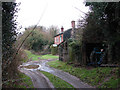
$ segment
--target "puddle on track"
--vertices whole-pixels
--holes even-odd
[[[53,71],[50,67],[46,66],[46,63],[49,61],[40,61],[36,62],[32,62],[22,63],[24,64],[20,65],[20,68],[25,68],[23,69],[34,71],[35,70],[39,70],[49,72],[53,72]]]
[[[22,68],[32,69],[36,69],[40,66],[38,65],[29,65],[27,66],[22,66]]]
[[[20,64],[19,70],[20,68],[22,72],[22,69],[25,73],[29,73],[32,77],[32,74],[34,78],[35,76],[34,75],[38,76],[38,73],[36,72],[40,72],[36,70],[38,70],[45,71],[50,73],[56,76],[69,83],[75,87],[76,88],[92,88],[92,86],[90,86],[87,84],[83,82],[80,81],[82,80],[78,80],[80,79],[76,77],[71,75],[68,73],[64,72],[60,70],[55,69],[50,67],[46,64],[48,61],[43,60],[41,61],[33,61],[25,63],[24,62],[21,66]],[[26,67],[28,68],[25,68]]]

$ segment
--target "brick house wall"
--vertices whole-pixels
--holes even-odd
[[[54,37],[54,44],[59,45],[62,41],[63,43],[63,33],[60,34]]]
[[[58,45],[63,42],[63,33],[64,29],[65,28],[61,27],[61,33],[56,35],[55,37],[54,35],[54,44]]]

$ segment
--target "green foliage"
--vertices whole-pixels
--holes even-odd
[[[50,44],[51,46],[54,42],[54,37],[53,39],[54,36],[53,35],[57,33],[57,29],[54,27],[51,28],[51,27],[47,29],[45,27],[41,26],[37,26],[30,36],[27,38],[23,46],[25,49],[34,50],[35,52],[39,52],[43,51],[48,52],[50,51]],[[26,28],[25,33],[24,31],[23,36],[22,34],[17,42],[17,44],[18,46],[20,42],[21,43],[28,34],[33,30],[33,26]],[[47,48],[45,47],[48,46]]]
[[[96,2],[92,3],[94,2],[90,3],[88,3],[87,1],[86,6],[90,6],[90,7],[92,11],[89,15],[86,21],[87,21],[89,26],[87,27],[91,26],[91,28],[93,28],[95,30],[100,30],[98,33],[100,35],[99,33],[101,32],[105,35],[104,36],[108,35],[106,34],[109,33],[109,31],[106,32],[107,29],[108,31],[108,25],[106,20],[107,20],[106,14],[105,13],[105,9],[108,3],[106,2],[102,2],[98,3]],[[108,38],[108,37],[109,36],[105,37]],[[96,33],[97,35],[97,32],[95,32]],[[96,26],[93,26],[94,25]]]
[[[31,78],[22,73],[19,73],[19,78],[16,78],[21,80],[13,82],[13,84],[12,88],[34,88]]]
[[[91,16],[89,15],[90,18],[95,20],[95,24],[93,24],[91,25],[99,26],[99,29],[101,29],[101,31],[104,35],[107,41],[107,43],[114,43],[118,41],[120,41],[120,39],[118,39],[120,35],[118,32],[115,32],[118,30],[119,26],[117,21],[119,21],[120,16],[118,17],[116,17],[117,13],[119,13],[118,11],[116,14],[116,10],[119,9],[120,9],[120,7],[118,7],[120,4],[120,3],[116,3],[112,2],[113,3],[103,2],[98,3],[96,2],[88,2],[87,1],[86,6],[90,6],[90,10],[91,9],[93,14]],[[115,20],[116,18],[116,22]]]
[[[81,48],[81,44],[76,41],[78,40],[69,40],[69,48],[68,46],[69,50],[69,58],[70,60],[69,61],[75,62],[79,62],[79,64],[82,59],[81,57],[82,57],[81,53],[82,55]]]
[[[39,33],[37,31],[33,31],[32,35],[30,35],[25,44],[25,46],[27,46],[28,48],[37,52],[43,50],[43,48],[48,42],[47,40],[43,38],[43,35]],[[28,46],[27,45],[28,45]]]
[[[105,88],[107,87],[110,88],[117,88],[119,84],[118,83],[117,81],[120,79],[120,77],[118,77],[118,68],[103,67],[91,68],[92,69],[81,67],[73,67],[72,65],[68,65],[67,63],[62,62],[58,60],[54,61],[53,61],[46,63],[51,67],[56,68],[62,70],[71,74],[79,78],[81,78],[79,79],[93,86],[99,87],[101,86]],[[113,81],[114,80],[116,81]]]
[[[103,29],[104,25],[101,25],[104,23],[100,24],[97,23],[101,21],[96,20],[99,18],[94,18],[94,12],[92,12],[90,13],[89,14],[86,19],[87,24],[85,26],[83,29],[83,38],[84,42],[91,43],[93,43],[98,42],[96,43],[103,42],[105,40],[104,37],[104,35],[102,31],[106,28]]]
[[[48,55],[43,55],[39,58],[42,59],[58,59],[59,56],[52,55],[50,54],[46,54]]]
[[[74,39],[70,38],[68,39],[68,43],[72,42],[73,40]]]
[[[49,66],[55,68],[60,69],[67,72],[66,70],[69,70],[70,71],[72,67],[73,66],[67,65],[68,64],[61,61],[57,60],[56,61],[52,61],[47,63]]]
[[[17,27],[17,23],[15,18],[18,17],[14,14],[18,11],[18,4],[13,2],[2,2],[2,69],[3,73],[2,71],[3,76],[2,79],[3,81],[8,79],[9,78],[13,78],[13,75],[14,77],[17,69],[18,64],[17,66],[17,60],[14,60],[13,58],[13,54],[15,54],[16,49],[14,48],[14,44],[16,40],[17,32],[16,33]]]
[[[41,71],[39,72],[41,72],[46,76],[49,78],[50,82],[52,82],[52,84],[53,84],[55,88],[75,88],[73,86],[61,79],[47,72]]]
[[[107,82],[105,82],[100,86],[98,87],[101,88],[114,88],[118,87],[119,84],[120,86],[120,81],[119,83],[120,79],[120,78],[116,79],[115,78],[113,75]]]
[[[67,62],[73,62],[74,60],[75,55],[74,54],[72,47],[68,47],[69,51],[69,61]]]
[[[16,4],[14,3],[4,3],[6,2],[2,3],[2,50],[3,58],[2,59],[7,61],[12,55],[14,51],[13,47],[12,46],[16,39],[16,30],[15,32],[16,27],[15,24],[16,24],[15,20],[13,20],[15,12],[17,12],[15,10]]]
[[[105,9],[108,3],[106,2],[88,2],[87,1],[86,6],[90,6],[90,8],[94,13],[94,18],[96,18],[96,20],[98,16],[98,19],[99,20],[101,20],[106,18],[105,15]],[[99,22],[98,20],[96,23],[100,23]]]
[[[81,45],[82,45],[83,37],[83,29],[84,25],[85,24],[81,25],[82,26],[75,30],[77,31],[74,33],[76,33],[75,36],[75,40]]]
[[[88,16],[86,20],[87,23],[84,31],[84,40],[87,39],[90,41],[101,41],[106,43],[107,44],[111,45],[112,47],[109,51],[109,53],[108,57],[110,57],[111,61],[115,61],[116,59],[119,60],[120,56],[118,52],[120,51],[120,49],[118,45],[120,41],[120,32],[119,34],[120,27],[119,23],[120,17],[120,11],[119,13],[120,8],[120,4],[118,1],[117,3],[113,2],[99,2],[101,3],[95,2],[88,2],[87,1],[86,6],[89,6],[92,11]],[[115,49],[111,49],[113,48],[114,48],[114,47],[118,49],[117,50]],[[93,39],[88,39],[91,38]]]
[[[50,46],[51,50],[51,54],[54,55],[56,55],[58,52],[58,47],[54,47],[53,45]]]
[[[25,51],[27,54],[29,60],[40,60],[38,59],[42,56],[40,55],[36,55],[31,53],[30,51],[26,50]]]
[[[27,50],[24,51],[28,54],[27,55],[29,60],[33,60],[46,59],[58,59],[58,56],[50,55],[52,54],[42,55],[38,55],[34,54]]]

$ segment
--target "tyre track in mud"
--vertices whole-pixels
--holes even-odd
[[[83,82],[78,78],[72,75],[71,75],[68,73],[61,70],[56,69],[48,66],[46,63],[50,61],[54,61],[52,60],[40,60],[38,61],[33,61],[26,63],[22,64],[25,65],[25,64],[28,65],[36,65],[34,64],[38,65],[39,63],[40,67],[39,68],[34,70],[30,69],[22,68],[19,67],[20,71],[24,73],[30,77],[31,77],[33,84],[35,88],[54,88],[54,87],[50,81],[49,81],[47,77],[45,77],[42,73],[41,74],[39,70],[48,72],[56,76],[69,83],[74,87],[77,88],[95,88],[91,86],[86,83]]]
[[[25,74],[31,78],[34,86],[34,88],[54,88],[54,87],[47,77],[45,76],[41,73],[39,72],[41,71],[34,71],[28,70],[24,68],[18,70],[22,71],[21,72]]]
[[[48,72],[58,77],[67,82],[76,88],[95,88],[91,86],[86,83],[83,82],[78,78],[68,73],[61,70],[56,69],[48,66],[46,63],[50,61],[54,61],[52,60],[45,60],[47,61],[43,61],[41,68],[41,70]],[[47,67],[47,71],[46,69]]]

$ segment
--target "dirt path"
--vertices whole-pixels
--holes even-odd
[[[70,74],[57,69],[52,68],[45,64],[49,61],[53,61],[51,60],[41,60],[39,61],[33,61],[26,63],[23,64],[23,66],[26,65],[36,65],[34,64],[39,65],[39,68],[35,69],[29,69],[21,68],[20,71],[31,77],[32,80],[35,87],[39,88],[43,87],[50,88],[50,86],[53,87],[51,83],[49,81],[45,81],[47,80],[42,76],[44,75],[40,75],[42,74],[37,70],[40,70],[48,72],[64,80],[72,85],[76,88],[94,88],[92,86],[88,85],[88,84],[83,82],[78,78],[72,75],[70,75]],[[49,82],[51,84],[46,84]]]
[[[34,86],[34,88],[54,88],[54,87],[47,77],[46,77],[41,73],[39,72],[41,71],[35,70],[28,70],[24,68],[23,68],[19,69],[19,70],[24,73],[31,78]]]

